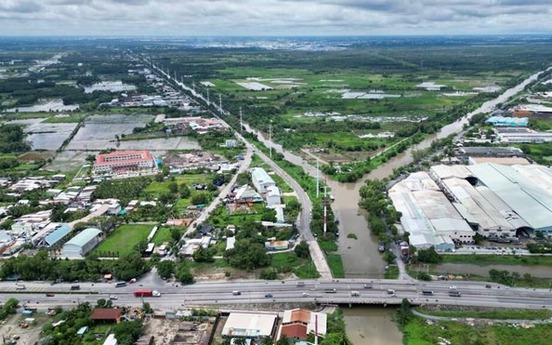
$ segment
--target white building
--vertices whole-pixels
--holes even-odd
[[[257,190],[259,193],[263,194],[267,192],[267,187],[276,185],[274,181],[263,168],[251,168],[250,171],[253,185]]]
[[[230,313],[230,314],[223,328],[222,335],[230,337],[255,338],[272,337],[276,323],[278,317],[277,314],[258,314],[236,313]]]
[[[281,204],[281,196],[279,188],[275,186],[269,186],[265,189],[267,190],[266,195],[266,201],[268,206],[272,206]]]
[[[64,245],[61,252],[61,257],[64,258],[80,259],[96,246],[101,240],[102,231],[96,228],[87,228],[75,236]]]

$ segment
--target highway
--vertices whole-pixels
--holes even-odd
[[[299,215],[298,224],[299,233],[304,240],[308,243],[310,253],[316,268],[322,278],[331,278],[331,271],[324,255],[310,229],[311,216],[312,210],[312,204],[307,194],[300,185],[271,159],[260,151],[255,149],[253,145],[246,140],[240,133],[234,131],[237,138],[245,144],[248,151],[247,160],[250,161],[250,151],[253,151],[281,177],[287,183],[293,188],[297,195],[299,202],[301,203],[302,209]],[[214,105],[222,114],[226,114],[224,110],[220,108],[214,103],[210,102],[194,90],[183,83],[175,79],[170,75],[155,65],[151,65],[153,69],[167,79],[175,83],[184,90],[190,92],[194,97],[203,101],[210,105]],[[205,220],[215,206],[211,206],[201,214],[201,221]],[[231,128],[222,118],[213,113],[226,127]],[[193,232],[193,224],[187,230],[185,235]],[[234,183],[229,183],[225,188],[229,188]],[[240,171],[244,168],[245,164],[242,164]],[[199,224],[199,219],[193,222]],[[232,181],[236,180],[236,174]],[[216,203],[220,198],[214,201]]]
[[[425,282],[418,282],[391,280],[349,279],[332,280],[320,279],[315,280],[261,281],[257,280],[251,281],[204,282],[187,285],[163,282],[154,286],[142,286],[138,283],[116,288],[114,283],[80,283],[81,291],[70,291],[71,283],[51,285],[47,282],[24,282],[26,290],[17,290],[15,282],[1,282],[0,287],[2,301],[10,297],[16,298],[29,307],[65,306],[85,302],[94,303],[100,298],[115,296],[114,305],[137,306],[142,305],[142,299],[133,296],[132,292],[137,289],[152,288],[162,293],[162,297],[149,297],[143,298],[155,308],[163,311],[189,307],[225,305],[247,305],[263,303],[373,304],[386,305],[400,304],[403,298],[407,298],[412,304],[425,304],[539,309],[544,308],[552,309],[552,292],[547,289],[512,288],[491,283],[489,289],[484,282],[449,282],[445,281]],[[449,290],[451,285],[455,285],[462,297],[450,297]],[[432,296],[423,295],[422,290],[434,291]],[[390,294],[387,289],[393,289],[396,293]],[[53,293],[53,297],[47,297],[45,293]],[[372,288],[365,288],[364,284],[370,284]],[[239,291],[240,295],[235,295],[233,291]]]

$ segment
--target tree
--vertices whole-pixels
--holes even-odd
[[[211,263],[215,261],[213,257],[213,253],[208,249],[207,248],[199,247],[195,252],[193,255],[193,258],[195,262],[200,262]]]
[[[177,275],[177,278],[181,283],[186,284],[193,284],[194,282],[194,278],[192,274],[188,268],[184,267],[182,267],[179,271]]]
[[[269,266],[271,259],[266,253],[264,246],[262,244],[253,242],[248,239],[246,240],[237,240],[234,248],[226,251],[225,255],[231,266],[237,268],[248,270],[253,270],[257,268]]]
[[[475,243],[475,244],[479,244],[485,240],[484,236],[479,233],[476,232],[473,238],[473,239]]]
[[[180,240],[181,236],[181,232],[179,228],[175,227],[173,227],[172,229],[171,227],[170,233],[171,237],[174,242],[178,242]]]
[[[409,322],[413,315],[411,309],[410,303],[409,303],[408,299],[404,298],[402,301],[401,305],[397,311],[396,318],[396,320],[400,327],[404,327]]]
[[[422,249],[417,251],[417,257],[419,262],[428,263],[438,263],[442,261],[442,257],[435,251],[435,247],[431,246],[430,248],[426,249]]]
[[[309,246],[307,242],[305,241],[301,241],[300,243],[295,246],[294,251],[297,256],[301,258],[308,259],[310,256]]]
[[[118,344],[125,345],[133,345],[136,341],[142,334],[142,330],[141,323],[137,321],[132,321],[128,322],[121,322],[115,325],[113,329]]]
[[[178,186],[176,182],[171,182],[168,187],[169,187],[169,191],[174,194],[178,193],[179,188],[178,187]]]
[[[208,200],[207,195],[204,193],[195,193],[192,195],[191,202],[194,205],[206,204]]]
[[[180,190],[181,198],[186,199],[190,197],[191,193],[190,189],[189,188],[186,183],[182,183],[180,186]]]
[[[157,271],[159,275],[162,279],[168,279],[172,277],[174,271],[175,265],[173,261],[169,260],[164,260],[166,261],[160,261],[157,265]]]

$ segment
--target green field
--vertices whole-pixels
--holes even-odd
[[[552,266],[552,256],[540,256],[536,255],[528,256],[495,255],[470,255],[472,254],[462,255],[442,255],[443,263],[460,263],[473,264],[481,266],[494,265],[492,264],[513,265],[537,265]]]
[[[179,186],[183,183],[187,184],[191,189],[191,185],[195,183],[207,184],[212,183],[213,175],[207,174],[184,174],[180,175],[174,175],[175,181],[171,181],[169,180],[161,182],[156,181],[152,181],[143,191],[147,194],[154,194],[169,193],[169,185],[174,182],[178,184]]]
[[[311,259],[302,259],[298,257],[292,252],[286,252],[282,253],[278,253],[270,255],[272,259],[271,266],[281,273],[294,273],[298,278],[307,279],[318,278],[319,276],[315,266]]]
[[[160,227],[156,233],[152,241],[156,246],[160,245],[164,242],[172,242],[171,232],[171,228],[165,227]]]
[[[106,253],[115,253],[115,256],[120,257],[132,252],[135,246],[142,241],[146,240],[154,225],[142,224],[138,224],[134,225],[122,225],[110,234],[99,246],[94,249],[94,253],[100,256],[106,255]],[[113,256],[109,254],[106,256]]]
[[[509,319],[516,320],[531,320],[548,319],[552,317],[552,311],[547,309],[543,310],[517,309],[509,309],[477,308],[468,308],[464,307],[456,308],[452,306],[439,306],[435,307],[418,307],[417,310],[423,314],[447,317],[470,318],[475,318],[496,319],[505,320]]]
[[[490,326],[484,325],[470,325],[457,322],[433,322],[429,323],[419,318],[414,318],[403,328],[403,344],[408,345],[432,345],[442,343],[442,339],[446,339],[452,345],[480,344],[485,345],[548,345],[552,336],[552,325],[536,325],[530,328],[524,328],[519,326],[494,325]]]

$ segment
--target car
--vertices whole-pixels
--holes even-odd
[[[271,298],[274,296],[270,293],[266,293],[268,294],[265,294],[265,298]]]
[[[457,290],[457,286],[451,286],[450,285],[449,290]]]
[[[486,284],[485,287],[486,288],[491,288],[491,285],[490,284]]]
[[[337,289],[333,288],[328,288],[330,289],[326,289],[325,292],[326,293],[336,293],[337,291]]]
[[[311,295],[309,293],[305,292],[302,294],[302,297],[308,297]]]
[[[52,293],[46,293],[46,297],[54,297],[54,294]]]
[[[110,295],[109,298],[111,300],[117,300],[118,298],[118,297],[114,295]]]
[[[372,289],[372,287],[373,287],[371,283],[368,283],[363,285],[364,289]]]

